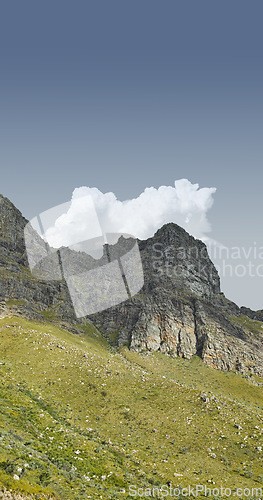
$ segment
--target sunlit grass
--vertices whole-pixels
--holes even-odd
[[[0,480],[6,488],[38,495],[50,494],[53,498],[68,499],[103,498],[129,498],[128,491],[129,485],[145,486],[171,483],[175,485],[222,483],[230,488],[260,485],[262,470],[262,453],[258,448],[262,447],[263,409],[262,389],[239,375],[217,371],[205,366],[197,356],[188,361],[159,354],[135,354],[125,348],[115,353],[93,326],[86,324],[78,336],[49,323],[33,322],[20,318],[6,318],[0,321],[0,416]],[[13,479],[16,474],[21,479]]]

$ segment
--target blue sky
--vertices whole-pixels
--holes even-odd
[[[173,185],[175,179],[186,178],[202,187],[217,187],[213,207],[208,214],[212,229],[211,237],[229,246],[262,246],[263,73],[262,56],[263,36],[262,23],[263,5],[261,1],[225,0],[215,2],[205,0],[163,1],[148,0],[116,1],[47,0],[43,2],[9,0],[0,3],[0,144],[1,192],[13,201],[27,218],[69,199],[75,187],[95,186],[104,192],[113,191],[120,200],[137,197],[147,186]],[[225,280],[223,288],[231,299],[263,309],[262,278]]]

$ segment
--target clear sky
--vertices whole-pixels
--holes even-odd
[[[1,193],[8,197],[28,219],[40,212],[70,199],[74,188],[82,186],[98,187],[102,192],[113,191],[120,200],[135,198],[148,186],[174,185],[175,180],[184,178],[203,187],[217,187],[213,207],[207,215],[212,227],[211,237],[230,247],[263,248],[262,224],[263,146],[263,31],[262,27],[263,1],[223,0],[161,0],[84,0],[46,0],[42,2],[27,0],[2,0],[0,7],[0,141]],[[263,277],[222,278],[222,288],[231,299],[254,308],[263,308]]]

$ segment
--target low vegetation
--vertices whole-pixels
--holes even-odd
[[[129,486],[135,485],[144,489],[167,485],[182,487],[198,484],[229,487],[234,492],[236,488],[263,488],[262,462],[263,452],[263,400],[260,379],[245,378],[238,374],[218,371],[204,365],[197,356],[188,361],[178,358],[174,359],[159,352],[136,354],[123,347],[120,351],[114,346],[114,337],[111,346],[88,324],[77,336],[49,323],[28,321],[19,316],[0,319],[0,483],[3,498],[26,498],[58,500],[76,499],[130,499]]]

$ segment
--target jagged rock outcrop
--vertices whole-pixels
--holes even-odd
[[[1,309],[2,315],[7,313],[10,308],[21,314],[25,313],[28,317],[41,318],[41,313],[49,308],[54,309],[54,314],[62,320],[69,320],[74,321],[75,317],[67,287],[63,281],[52,281],[40,280],[34,277],[29,268],[24,238],[24,229],[28,221],[24,218],[19,210],[6,198],[0,195],[0,289]]]
[[[93,316],[92,320],[107,337],[114,331],[118,331],[118,345],[127,344],[133,350],[139,352],[145,350],[155,351],[159,350],[170,355],[183,357],[189,359],[194,355],[200,356],[206,364],[224,370],[238,370],[244,373],[248,370],[254,373],[263,375],[263,340],[262,329],[256,336],[241,322],[244,311],[223,296],[220,290],[220,282],[218,274],[208,255],[205,245],[191,236],[184,230],[175,224],[166,224],[154,236],[146,241],[140,241],[139,245],[144,271],[144,287],[137,296],[120,305]]]
[[[237,370],[243,373],[263,374],[263,311],[254,312],[246,308],[240,308],[224,297],[220,290],[220,282],[218,274],[208,255],[205,244],[191,236],[183,229],[172,223],[164,226],[151,238],[145,241],[138,241],[144,273],[144,286],[138,294],[123,303],[87,318],[110,340],[117,339],[117,346],[128,345],[130,349],[139,352],[144,350],[155,351],[159,350],[164,353],[189,359],[194,355],[200,356],[206,364],[222,370]],[[17,313],[40,318],[46,317],[50,320],[58,320],[71,325],[73,332],[77,321],[66,284],[63,279],[57,280],[39,279],[33,276],[29,268],[24,239],[24,229],[27,221],[8,199],[0,195],[0,314],[5,315],[13,307]],[[69,270],[72,264],[76,270],[76,262],[80,267],[79,271],[90,268],[93,259],[84,253],[78,254],[66,249],[62,249],[63,257]],[[121,237],[118,243],[111,246],[108,250],[113,258],[120,248],[126,252],[129,242]],[[95,266],[99,266],[107,262],[106,251]]]

